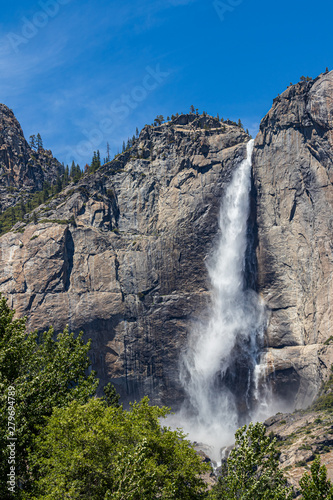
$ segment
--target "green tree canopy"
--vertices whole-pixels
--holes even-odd
[[[113,406],[117,407],[121,406],[119,404],[120,396],[111,382],[110,382],[103,388],[104,396],[105,394],[104,399],[107,405],[109,406]]]
[[[23,487],[29,490],[29,463],[28,450],[32,445],[34,435],[38,434],[40,428],[45,422],[46,417],[51,415],[54,407],[62,408],[74,400],[85,403],[95,391],[98,383],[94,374],[86,375],[90,362],[87,354],[90,348],[90,341],[86,345],[82,339],[82,334],[76,336],[66,328],[61,334],[55,335],[52,328],[39,336],[36,332],[28,334],[25,325],[25,319],[13,319],[14,311],[9,308],[5,299],[0,296],[0,448],[1,452],[0,469],[0,485],[2,493],[1,498],[5,499],[7,475],[8,471],[8,439],[9,435],[8,422],[8,397],[14,387],[15,392],[14,415],[16,446],[16,477]]]
[[[40,134],[38,132],[36,140],[36,146],[38,151],[42,150],[43,148],[43,142]]]
[[[35,135],[31,135],[29,138],[29,144],[32,149],[35,149],[36,147],[36,137]]]
[[[72,164],[70,170],[69,176],[71,180],[71,181],[76,182],[81,178],[82,174],[79,164],[75,164],[74,160],[73,159]]]
[[[163,115],[157,115],[157,116],[154,121],[154,125],[157,126],[161,125],[161,124],[165,121]]]
[[[111,158],[110,157],[110,147],[109,142],[107,142],[106,153],[106,162],[109,162]]]
[[[165,416],[170,410],[149,405],[149,398],[144,398],[141,402],[132,404],[130,411],[125,411],[122,407],[108,406],[100,399],[91,399],[85,406],[73,401],[66,409],[56,409],[50,418],[47,425],[37,439],[34,457],[33,474],[36,480],[33,498],[54,500],[66,498],[94,500],[108,499],[117,500],[143,500],[168,499],[191,500],[202,499],[206,492],[206,486],[199,475],[209,468],[196,453],[179,430],[173,431],[160,425],[159,419]]]
[[[333,486],[331,482],[327,477],[327,470],[325,465],[320,466],[320,456],[317,456],[313,462],[311,466],[311,476],[306,472],[302,477],[299,484],[300,484],[302,496],[303,500],[333,500]]]
[[[96,153],[96,151],[94,151],[92,161],[90,167],[90,172],[93,173],[101,166],[100,153],[100,152],[98,149]]]
[[[276,438],[272,439],[266,435],[266,431],[265,426],[261,423],[250,423],[248,427],[244,426],[237,431],[235,435],[235,446],[230,453],[226,463],[222,466],[222,474],[217,484],[213,489],[212,498],[220,500],[288,500],[292,498],[292,493],[291,488],[287,487],[282,471],[279,468],[279,460],[276,445]]]

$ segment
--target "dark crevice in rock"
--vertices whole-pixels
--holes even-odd
[[[295,307],[294,305],[287,305],[289,306],[274,308],[273,307],[269,309],[272,311],[276,311],[285,310]]]
[[[29,311],[30,310],[34,300],[36,296],[35,292],[34,294],[32,294],[29,298],[29,302],[26,309]]]
[[[290,223],[293,219],[296,211],[296,205],[297,205],[296,201],[296,197],[295,196],[291,211],[289,217],[289,221]]]
[[[73,260],[75,249],[75,247],[71,231],[68,228],[65,233],[64,255],[63,276],[64,291],[67,292],[70,287],[70,280],[71,274],[73,267]]]

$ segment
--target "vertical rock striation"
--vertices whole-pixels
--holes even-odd
[[[75,331],[83,329],[87,338],[92,338],[92,364],[103,384],[111,380],[120,392],[124,401],[149,395],[154,402],[177,407],[184,397],[178,375],[178,359],[192,325],[201,318],[211,300],[210,287],[205,260],[212,252],[218,237],[218,216],[221,199],[236,167],[244,157],[249,136],[232,122],[221,123],[211,116],[182,115],[158,127],[145,126],[130,149],[74,185],[70,185],[57,196],[35,210],[38,223],[19,223],[0,239],[0,288],[20,316],[27,315],[29,328],[42,330],[53,324],[58,332],[67,324]],[[327,377],[333,357],[332,297],[333,153],[333,71],[290,87],[274,100],[272,108],[262,121],[253,152],[253,190],[249,228],[249,242],[246,262],[247,282],[261,294],[267,305],[269,320],[264,348],[266,368],[276,397],[296,407],[306,406],[312,401],[322,380]],[[0,210],[12,206],[22,197],[42,187],[45,180],[53,183],[63,167],[47,151],[33,152],[25,140],[22,131],[12,112],[0,104]]]
[[[244,157],[249,136],[236,124],[222,124],[215,118],[192,115],[182,115],[166,124],[156,127],[145,126],[132,148],[92,174],[84,177],[77,185],[68,186],[58,197],[38,209],[39,224],[17,225],[22,233],[9,232],[0,239],[0,265],[3,270],[0,277],[0,290],[8,297],[20,316],[27,315],[29,328],[43,329],[52,323],[59,332],[67,323],[75,331],[83,329],[87,338],[92,338],[92,364],[103,384],[111,380],[120,392],[123,400],[139,398],[147,393],[154,402],[176,406],[182,401],[182,389],[179,382],[178,359],[192,322],[197,319],[210,300],[209,286],[205,258],[211,253],[218,230],[218,216],[221,197],[234,169]]]
[[[322,379],[326,377],[333,359],[333,350],[328,339],[333,333],[332,288],[333,259],[332,255],[333,197],[333,72],[320,75],[314,80],[292,86],[274,100],[272,108],[261,122],[260,131],[256,139],[253,162],[254,194],[256,198],[257,228],[258,290],[266,301],[270,315],[267,337],[267,354],[266,359],[275,394],[297,407],[304,407],[313,400]]]

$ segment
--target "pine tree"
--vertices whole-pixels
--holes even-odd
[[[90,172],[94,173],[101,165],[100,158],[100,153],[98,149],[96,153],[96,151],[94,151],[92,161],[90,167]]]
[[[165,121],[163,115],[159,115],[155,118],[154,122],[154,126],[158,126],[162,124]]]
[[[107,154],[106,158],[106,162],[109,162],[110,160],[110,146],[108,142],[107,143],[107,148],[106,150]]]
[[[74,181],[76,182],[81,178],[82,174],[81,168],[80,167],[78,163],[76,166],[75,176]]]
[[[20,205],[21,217],[23,218],[26,212],[26,208],[25,205],[23,201],[23,199],[20,200]]]
[[[13,225],[16,221],[15,207],[14,209],[14,207],[11,207],[10,215],[12,222]]]
[[[56,193],[59,193],[62,189],[62,181],[59,175],[58,174],[56,181]]]
[[[73,159],[70,171],[70,178],[73,180],[75,176],[76,170],[76,166],[74,161]]]
[[[37,150],[40,151],[43,149],[43,142],[40,134],[38,132],[37,137],[36,143],[37,147]]]
[[[32,149],[36,149],[36,137],[35,135],[31,135],[29,138],[29,144],[31,148]]]
[[[68,165],[66,165],[64,173],[64,180],[63,178],[64,186],[66,186],[68,184],[69,180],[69,169]]]
[[[194,114],[195,110],[195,108],[192,104],[190,107],[190,113],[193,114]]]
[[[137,126],[136,128],[136,138],[140,137],[139,136],[139,131]]]
[[[50,191],[50,186],[48,182],[44,182],[43,187],[42,195],[43,201],[44,202],[49,198],[50,194],[49,189]]]

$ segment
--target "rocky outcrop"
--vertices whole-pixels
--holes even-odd
[[[289,483],[294,489],[295,493],[295,497],[299,498],[296,494],[300,494],[299,487],[299,481],[305,472],[310,472],[311,465],[316,455],[320,454],[321,464],[326,465],[328,476],[332,481],[333,477],[333,421],[331,412],[309,410],[308,411],[297,411],[291,414],[287,414],[279,413],[265,421],[268,434],[273,435],[277,438],[277,443],[280,454],[280,467],[284,472]]]
[[[322,379],[326,377],[333,359],[333,346],[323,345],[333,333],[332,286],[333,258],[332,254],[333,194],[333,72],[322,74],[313,81],[305,81],[290,87],[274,100],[273,107],[261,122],[260,131],[256,139],[253,161],[254,193],[256,201],[257,256],[258,264],[258,289],[267,304],[270,315],[269,325],[266,334],[267,353],[266,358],[268,373],[272,374],[272,382],[275,394],[283,399],[287,398],[293,407],[305,407],[313,400]]]
[[[124,401],[148,394],[155,403],[167,404],[176,409],[183,396],[178,379],[178,359],[192,325],[202,314],[211,298],[205,260],[211,253],[217,238],[220,200],[235,168],[243,158],[249,136],[231,121],[222,123],[210,116],[178,115],[172,121],[156,127],[146,126],[131,148],[74,185],[70,185],[57,196],[35,210],[35,215],[18,224],[0,239],[0,288],[20,316],[27,315],[29,328],[45,329],[52,323],[58,332],[67,324],[75,331],[83,329],[87,338],[92,338],[92,364],[103,384],[111,380],[120,392]],[[333,359],[332,297],[333,153],[333,71],[290,87],[274,100],[272,108],[262,121],[253,154],[253,185],[247,261],[248,283],[256,287],[267,305],[268,321],[262,361],[271,384],[274,399],[283,402],[283,408],[307,406],[314,398],[322,380],[326,379]],[[46,179],[53,183],[61,168],[51,155],[46,169],[48,152],[34,153],[26,143],[19,125],[9,109],[0,105],[0,127],[1,201],[4,208],[16,202],[9,191],[16,188],[22,196],[22,185],[29,192],[41,188]],[[254,247],[257,259],[252,259]]]
[[[104,384],[111,380],[124,400],[138,398],[148,394],[155,403],[169,404],[175,408],[182,398],[178,377],[178,359],[190,328],[209,300],[209,287],[205,259],[212,249],[218,230],[217,222],[221,197],[234,169],[245,155],[248,136],[240,127],[222,124],[211,117],[181,115],[172,122],[156,127],[145,126],[132,148],[92,174],[85,176],[76,186],[69,186],[56,198],[36,210],[37,224],[18,224],[0,239],[0,263],[1,269],[0,288],[20,316],[27,315],[29,328],[42,330],[52,323],[59,332],[67,323],[75,331],[83,329],[87,338],[92,338],[91,364]]]
[[[30,193],[42,189],[45,181],[53,184],[58,176],[63,175],[63,167],[52,155],[51,151],[41,149],[38,151],[32,150],[26,141],[20,126],[12,111],[6,106],[0,103],[0,212],[4,211],[5,209],[16,205],[20,200],[25,201]]]

